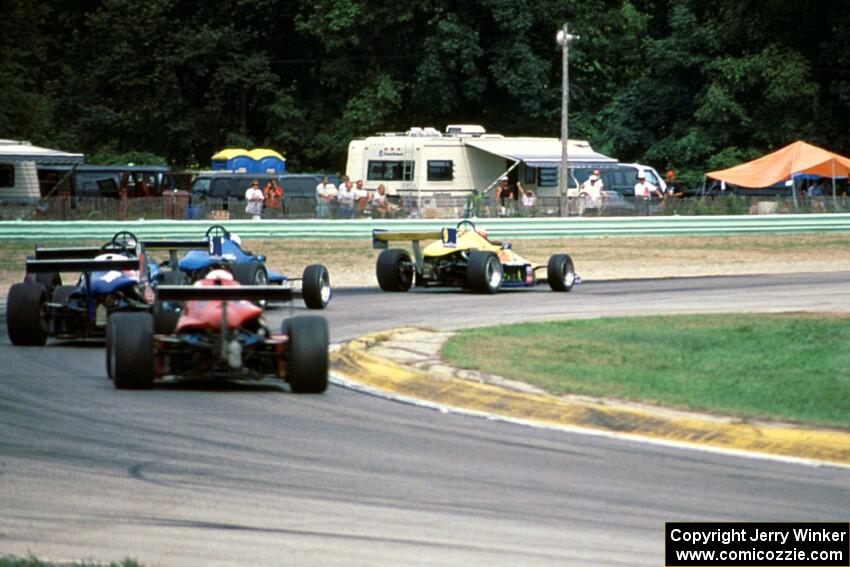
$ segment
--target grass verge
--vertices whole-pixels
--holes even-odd
[[[455,366],[482,371],[533,384],[555,395],[574,394],[605,397],[761,419],[771,419],[850,428],[850,315],[803,314],[776,314],[701,315],[613,318],[504,326],[469,330],[454,335],[443,348],[443,356]]]

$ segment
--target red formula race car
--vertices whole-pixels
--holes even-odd
[[[156,380],[166,377],[198,379],[247,379],[276,378],[288,382],[294,393],[320,393],[326,391],[328,380],[328,327],[325,319],[317,316],[297,316],[284,320],[280,334],[273,333],[264,321],[262,308],[256,305],[256,301],[292,301],[292,289],[275,286],[242,286],[225,270],[215,270],[192,286],[158,286],[156,301],[181,312],[173,333],[155,335],[153,314],[122,312],[112,314],[108,319],[106,358],[107,372],[118,389],[150,389]]]

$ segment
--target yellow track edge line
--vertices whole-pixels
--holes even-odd
[[[659,415],[639,408],[613,406],[601,403],[568,400],[552,396],[513,391],[498,386],[455,378],[433,377],[424,372],[369,353],[368,346],[386,339],[392,330],[363,336],[343,344],[331,354],[332,370],[343,385],[404,401],[448,411],[453,410],[478,416],[544,427],[650,442],[662,445],[706,450],[743,456],[758,457],[812,465],[832,465],[850,468],[850,432],[784,425],[707,419],[698,415],[688,416]]]

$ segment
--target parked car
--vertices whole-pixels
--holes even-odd
[[[228,200],[232,199],[242,203],[245,193],[253,180],[258,180],[262,189],[272,178],[283,188],[284,194],[283,205],[288,215],[305,215],[314,213],[316,202],[315,189],[320,180],[317,176],[310,174],[261,174],[221,172],[200,173],[193,181],[191,195],[193,205],[197,206],[205,202],[209,199],[219,199],[223,201],[223,208],[228,209]]]
[[[637,173],[642,172],[645,176],[647,181],[658,187],[661,192],[665,192],[667,187],[666,183],[654,168],[644,165],[631,163],[631,164],[619,163],[610,167],[597,167],[575,168],[573,172],[579,186],[585,182],[594,170],[598,169],[606,191],[616,192],[625,197],[634,197],[634,187],[637,182]],[[573,196],[572,191],[576,191],[576,197],[579,191],[573,189],[569,195]]]

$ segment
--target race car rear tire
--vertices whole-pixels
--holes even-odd
[[[233,268],[234,278],[242,285],[252,286],[263,285],[268,285],[268,276],[266,268],[261,263],[254,261],[244,264],[238,264]],[[267,300],[260,300],[255,303],[264,309],[267,305]]]
[[[114,335],[115,331],[114,314],[107,319],[105,344],[106,360],[106,369],[107,375],[110,380],[114,380],[114,368],[113,364],[114,354],[114,342],[115,344]]]
[[[149,389],[153,386],[154,372],[154,362],[153,339],[154,323],[152,315],[148,313],[128,312],[113,313],[110,319],[115,328],[111,337],[113,373],[114,386],[119,389]]]
[[[376,266],[376,274],[379,286],[384,292],[405,292],[409,290],[413,283],[414,277],[414,271],[409,254],[405,250],[394,248],[390,248],[382,251],[378,258]]]
[[[573,263],[570,256],[566,254],[556,254],[550,257],[547,267],[547,280],[550,287],[553,291],[562,292],[569,292],[572,288],[576,280],[576,276]]]
[[[327,389],[328,381],[328,352],[329,336],[327,322],[323,317],[315,316],[298,316],[283,321],[282,332],[288,336],[287,355],[288,361],[286,378],[291,388],[294,393],[322,393]]]
[[[165,303],[158,301],[154,305],[153,311],[154,321],[154,330],[156,334],[169,334],[173,333],[181,314],[183,302],[169,302]],[[187,275],[180,271],[164,272],[161,282],[162,285],[189,285],[189,279]]]
[[[47,293],[45,287],[39,284],[31,283],[19,283],[11,286],[7,298],[6,315],[7,331],[10,341],[17,346],[42,346],[46,343],[48,334],[46,305],[47,301]]]
[[[260,269],[264,270],[261,264],[255,261],[234,265],[232,269],[235,280],[242,285],[256,285],[257,274]]]
[[[308,265],[305,269],[302,276],[302,294],[305,305],[310,309],[324,309],[328,304],[332,296],[332,292],[329,281],[329,274],[327,268],[322,265]]]
[[[480,251],[472,251],[469,255],[467,269],[467,285],[471,291],[476,293],[493,294],[497,292],[501,286],[503,279],[503,268],[501,262],[496,254],[492,252]]]
[[[76,286],[70,285],[65,286],[59,286],[55,287],[51,295],[51,303],[66,304],[71,294],[76,290]]]

